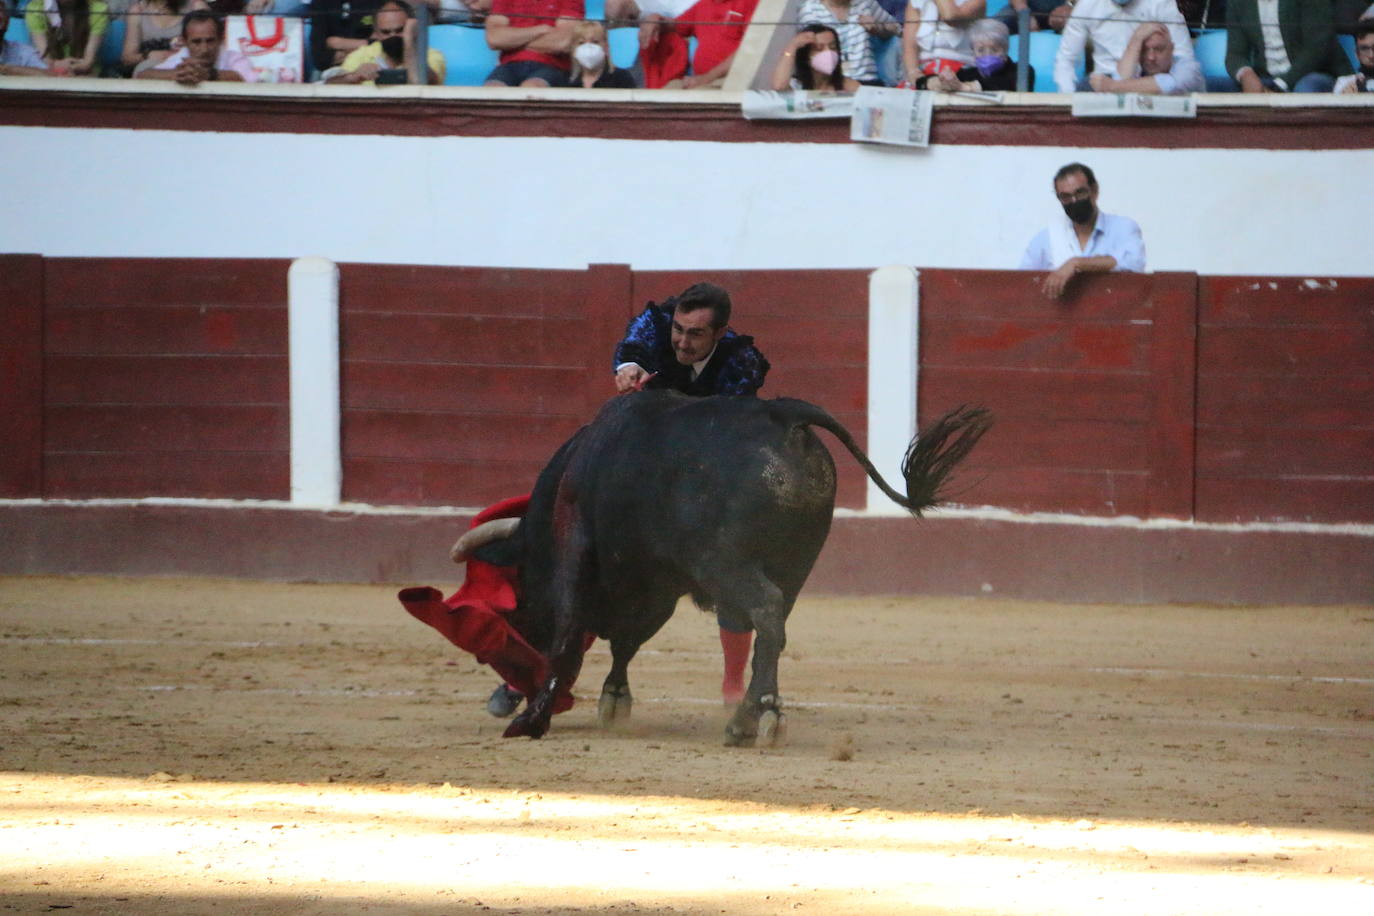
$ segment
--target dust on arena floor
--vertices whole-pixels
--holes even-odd
[[[1374,912],[1374,609],[1363,607],[1120,607],[921,597],[836,600],[804,596],[793,616],[781,673],[790,744],[772,751],[720,747],[719,655],[713,620],[685,606],[633,664],[634,721],[613,734],[595,728],[595,696],[610,659],[598,645],[583,670],[578,703],[542,741],[506,741],[482,704],[496,679],[403,611],[390,588],[168,579],[0,578],[0,907],[19,911],[71,906],[79,912],[460,913],[1243,913]]]

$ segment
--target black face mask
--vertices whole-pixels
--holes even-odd
[[[1095,218],[1095,208],[1093,202],[1089,199],[1081,199],[1062,204],[1063,210],[1073,223],[1080,224],[1087,224]]]
[[[405,51],[405,44],[403,36],[388,36],[380,41],[384,53],[391,59],[395,61],[399,61],[403,59]]]

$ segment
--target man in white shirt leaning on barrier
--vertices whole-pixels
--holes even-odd
[[[1098,185],[1092,169],[1075,161],[1060,168],[1053,179],[1055,195],[1064,212],[1056,217],[1030,241],[1018,269],[1050,271],[1042,282],[1042,290],[1047,298],[1058,299],[1064,295],[1071,280],[1080,273],[1145,270],[1145,247],[1139,225],[1128,217],[1100,212],[1097,206]]]

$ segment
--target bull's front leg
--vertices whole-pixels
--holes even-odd
[[[555,642],[555,649],[550,666],[551,672],[540,691],[529,700],[524,711],[512,721],[503,734],[505,738],[518,737],[542,738],[548,732],[553,714],[566,708],[559,703],[563,695],[569,695],[582,666],[587,641],[579,632],[562,636]]]
[[[780,746],[785,743],[786,725],[778,692],[778,662],[786,642],[785,633],[786,606],[781,590],[760,574],[756,578],[756,588],[747,590],[752,598],[749,614],[755,628],[751,679],[745,697],[737,706],[725,730],[725,745],[730,746]]]
[[[580,671],[586,647],[585,608],[590,597],[592,556],[589,537],[583,529],[576,506],[561,489],[554,509],[554,568],[548,600],[554,623],[549,676],[541,690],[529,700],[524,711],[511,722],[503,736],[541,738],[547,733],[553,714],[566,706],[559,706],[560,698],[567,704],[571,699],[571,689]]]

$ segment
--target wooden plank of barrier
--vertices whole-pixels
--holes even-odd
[[[43,396],[44,374],[43,332],[44,290],[44,259],[38,255],[0,255],[0,326],[5,330],[0,336],[0,429],[5,430],[5,445],[0,450],[0,498],[41,497],[43,482]]]
[[[1195,412],[1197,365],[1196,333],[1198,282],[1196,273],[1153,273],[1149,301],[1152,326],[1150,343],[1151,401],[1148,448],[1150,482],[1147,517],[1160,518],[1192,519],[1194,513],[1195,457]]]

